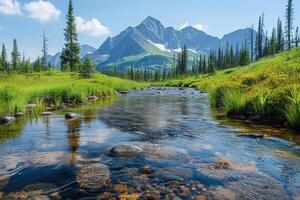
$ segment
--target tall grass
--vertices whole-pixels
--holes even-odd
[[[140,83],[107,76],[100,74],[96,74],[92,79],[82,79],[76,73],[48,72],[46,73],[39,73],[25,76],[16,74],[4,75],[0,74],[0,116],[13,115],[19,111],[26,111],[26,104],[31,103],[37,104],[36,110],[40,110],[45,107],[44,103],[50,103],[56,105],[63,103],[75,104],[86,101],[88,96],[97,96],[102,98],[115,95],[116,90],[128,90],[148,86],[148,83]]]
[[[185,85],[192,85],[197,88],[210,94],[210,101],[213,106],[224,106],[228,112],[234,112],[241,110],[246,115],[251,117],[252,116],[258,115],[264,118],[274,119],[278,119],[281,121],[288,120],[292,127],[300,126],[299,117],[299,97],[300,75],[300,48],[295,48],[290,51],[281,53],[275,56],[264,58],[243,67],[239,67],[220,71],[213,75],[205,75],[199,78],[196,77],[178,80],[174,80],[167,84],[174,85],[178,85],[178,83]],[[294,89],[291,96],[291,88],[294,88],[298,87],[297,93]],[[244,95],[241,94],[237,91],[244,91]],[[245,107],[245,96],[247,97]],[[234,91],[229,93],[225,91]]]
[[[295,89],[291,91],[291,97],[290,97],[286,107],[285,114],[286,117],[289,123],[292,127],[296,127],[299,128],[300,126],[300,91],[296,89]]]
[[[268,118],[270,113],[270,106],[268,105],[269,101],[269,97],[271,93],[270,91],[268,92],[261,92],[255,96],[251,102],[254,110],[257,115],[264,118]]]
[[[223,103],[227,114],[237,114],[242,112],[245,107],[246,103],[246,98],[245,93],[239,90],[228,90],[225,94],[223,99]]]

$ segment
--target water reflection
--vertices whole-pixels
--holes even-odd
[[[80,144],[80,136],[81,122],[81,118],[77,118],[79,119],[75,119],[66,121],[67,125],[68,142],[69,146],[70,154],[70,164],[73,165],[76,163],[77,158],[78,154],[77,152],[79,148]]]

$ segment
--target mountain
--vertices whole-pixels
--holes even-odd
[[[80,58],[84,58],[87,55],[92,54],[95,50],[96,52],[96,48],[93,47],[89,45],[85,44],[80,46],[81,51],[80,52]],[[49,55],[47,56],[47,60],[48,64],[50,61],[51,65],[52,65],[58,68],[59,66],[60,68],[60,64],[61,60],[60,61],[61,52],[56,53],[54,56]]]
[[[186,45],[191,55],[202,53],[208,54],[211,51],[216,51],[220,47],[225,48],[227,43],[235,48],[237,44],[240,48],[244,44],[245,38],[248,38],[253,30],[249,28],[237,30],[237,31],[224,35],[224,37],[220,39],[209,35],[202,31],[196,29],[190,26],[180,30],[177,30],[172,27],[166,27],[158,20],[152,17],[148,17],[135,27],[130,26],[118,35],[114,37],[108,37],[105,41],[97,50],[90,54],[90,56],[97,65],[97,70],[102,70],[108,67],[118,65],[119,68],[124,68],[131,66],[138,68],[149,67],[163,67],[170,66],[173,62],[173,56],[180,51],[180,48]]]

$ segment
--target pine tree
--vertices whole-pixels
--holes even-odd
[[[298,47],[299,45],[299,27],[296,28],[295,37],[295,47]]]
[[[8,65],[9,67],[7,59],[7,54],[6,49],[4,44],[2,44],[2,46],[1,59],[4,73],[7,73],[8,71]]]
[[[49,70],[47,69],[48,67],[47,63],[48,47],[48,43],[47,45],[48,40],[46,36],[46,35],[44,30],[43,37],[43,41],[42,56],[42,64],[44,68],[45,71]]]
[[[250,42],[251,42],[250,46],[251,50],[251,61],[255,60],[254,59],[254,26],[252,23],[251,29],[251,33],[250,34],[251,38]]]
[[[264,41],[264,45],[263,52],[263,56],[268,56],[269,54],[269,41],[267,29],[265,34]]]
[[[61,58],[61,66],[62,70],[67,71],[76,71],[79,69],[80,65],[80,47],[78,42],[75,18],[73,14],[73,7],[72,0],[69,0],[69,4],[68,13],[66,17],[67,25],[65,29],[65,46],[62,51]]]
[[[294,11],[293,4],[292,0],[288,0],[288,5],[286,7],[286,36],[287,48],[289,51],[292,47],[292,35],[293,27]]]
[[[214,52],[210,52],[208,59],[208,73],[214,73],[215,71],[215,57]]]
[[[257,58],[261,58],[263,55],[263,47],[264,31],[264,13],[263,15],[259,17],[258,29],[256,39],[256,50]]]
[[[278,18],[277,27],[277,33],[276,40],[277,38],[276,47],[276,53],[278,53],[284,50],[284,39],[283,32],[282,23],[280,19],[281,18]]]
[[[250,58],[248,50],[246,48],[242,48],[240,54],[240,59],[239,64],[242,66],[244,66],[250,63]]]
[[[13,50],[11,54],[11,63],[14,71],[16,71],[18,69],[20,62],[20,52],[19,52],[17,43],[16,39],[14,39],[13,44]]]
[[[270,40],[269,49],[269,54],[274,55],[276,52],[276,32],[275,27],[272,32],[272,35]]]
[[[92,77],[92,76],[95,72],[95,66],[92,62],[89,56],[88,55],[85,59],[85,60],[80,70],[80,75],[85,78],[89,78]]]
[[[188,57],[187,48],[185,44],[184,47],[183,46],[181,55],[180,68],[180,73],[181,75],[185,75],[187,72],[187,65]]]

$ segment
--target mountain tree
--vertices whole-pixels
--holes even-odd
[[[278,53],[284,50],[284,36],[283,32],[282,23],[280,19],[281,18],[278,18],[277,25],[277,32],[276,41],[277,39],[276,44],[276,53]]]
[[[65,46],[62,51],[61,58],[61,66],[62,70],[67,71],[76,71],[79,69],[80,65],[80,47],[78,41],[78,37],[76,27],[75,18],[73,14],[73,7],[72,0],[69,0],[69,2],[68,13],[66,17],[67,25],[65,29],[64,28],[65,34]]]
[[[272,32],[272,33],[269,45],[269,54],[274,55],[276,52],[276,32],[275,27]]]
[[[7,73],[8,71],[8,67],[9,65],[7,59],[7,53],[6,48],[4,44],[2,44],[2,45],[1,60],[4,73]]]
[[[257,58],[261,58],[263,55],[263,47],[264,31],[264,13],[263,15],[259,17],[258,29],[256,39],[256,50]]]
[[[247,49],[248,48],[242,48],[240,54],[240,59],[239,64],[242,66],[244,66],[250,63],[250,58],[249,53]]]
[[[298,47],[299,45],[299,27],[296,28],[295,37],[295,47]]]
[[[48,43],[47,45],[48,40],[46,36],[45,32],[44,30],[43,37],[43,41],[42,56],[42,64],[44,67],[45,71],[46,71],[48,67],[47,63],[48,49]]]
[[[254,59],[254,27],[253,23],[251,27],[250,38],[251,36],[250,42],[251,56],[251,61],[255,60]]]
[[[15,69],[15,72],[18,68],[20,63],[20,53],[18,48],[17,41],[18,40],[14,39],[13,44],[13,50],[11,54],[11,63],[14,71]]]
[[[263,56],[268,56],[269,54],[269,41],[267,29],[265,35],[264,39],[263,54]]]
[[[181,75],[185,75],[187,73],[187,69],[188,55],[187,48],[185,44],[184,47],[183,46],[181,56],[180,69],[180,73]]]
[[[286,36],[287,48],[289,51],[292,47],[292,37],[293,25],[294,13],[293,2],[292,0],[288,0],[288,3],[286,7]]]
[[[88,55],[85,59],[85,60],[80,70],[80,75],[85,78],[89,78],[92,77],[92,76],[95,72],[95,66],[92,62],[89,56]]]

